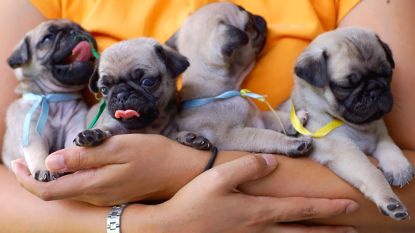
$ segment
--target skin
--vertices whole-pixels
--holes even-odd
[[[362,195],[323,167],[306,159],[292,159],[278,156],[279,168],[266,178],[243,185],[239,188],[247,193],[285,197],[290,196],[338,197],[354,199],[360,203],[361,209],[355,215],[343,216],[338,219],[323,219],[320,223],[331,223],[345,221],[364,227],[359,227],[360,232],[405,232],[412,232],[414,221],[395,222],[380,215],[372,203],[364,199]],[[394,93],[398,92],[400,98],[396,98],[395,108],[387,119],[393,136],[402,148],[414,149],[413,141],[408,140],[414,135],[414,127],[401,119],[414,119],[414,113],[410,105],[413,99],[407,83],[413,82],[410,77],[403,75],[413,73],[409,63],[413,53],[414,29],[410,27],[412,15],[399,13],[399,17],[391,17],[396,10],[402,11],[413,9],[414,2],[410,0],[391,1],[388,6],[386,1],[367,0],[350,13],[340,25],[353,25],[381,20],[388,21],[387,24],[379,24],[380,28],[385,27],[383,34],[376,28],[380,35],[393,49],[397,66],[394,77]],[[30,232],[29,229],[45,232],[42,227],[46,216],[48,229],[55,229],[51,232],[85,232],[86,228],[89,232],[102,231],[105,224],[105,218],[108,208],[96,207],[68,200],[48,202],[41,201],[18,186],[14,177],[1,165],[0,172],[2,191],[0,197],[2,209],[7,213],[18,213],[0,219],[3,226],[12,227],[7,232]],[[152,155],[160,157],[152,167],[159,167],[162,160],[168,158],[175,158],[174,167],[172,163],[162,169],[151,169],[152,177],[169,176],[169,186],[152,192],[162,196],[170,196],[199,173],[207,162],[208,153],[189,149],[174,143],[174,147],[159,147],[150,151]],[[127,232],[130,228],[137,231],[141,227],[151,227],[151,219],[157,219],[168,224],[177,212],[173,209],[189,202],[189,197],[201,199],[193,205],[187,205],[187,208],[199,207],[202,213],[217,196],[200,196],[194,197],[191,193],[206,187],[206,181],[187,186],[169,203],[154,207],[150,206],[135,205],[128,207],[123,215],[123,227]],[[20,22],[20,17],[16,14],[9,16],[3,13],[0,23],[1,30],[12,32],[7,38],[8,42],[4,43],[5,49],[0,50],[1,60],[5,60],[12,48],[24,33],[40,21],[24,20],[34,25],[25,25],[21,28],[5,23],[16,17],[13,22]],[[414,184],[396,191],[413,213],[415,204],[411,194],[415,192]],[[10,93],[15,82],[9,68],[2,64],[1,69],[5,85],[0,86],[2,93]],[[24,11],[26,3],[8,0],[1,3],[6,5],[8,12],[26,12],[24,19],[29,19],[31,14]],[[245,155],[240,152],[220,152],[216,165]],[[125,148],[121,153],[132,155],[146,165],[148,154],[138,153],[135,146]],[[107,168],[116,167],[121,169],[113,171],[111,177],[115,179],[119,176],[126,176],[122,166],[107,165],[89,172],[97,174]],[[325,205],[316,205],[312,208],[300,208],[313,219],[316,213],[322,213],[321,207],[336,205],[336,202]],[[17,166],[19,181],[27,187],[34,180],[21,180],[27,175],[23,166]],[[213,218],[219,211],[215,210],[209,217],[223,222],[215,224],[199,223],[202,229],[208,225],[231,224],[234,219],[219,219]],[[390,28],[400,22],[400,28],[404,29],[405,35],[396,32],[394,38],[388,39]],[[1,97],[0,109],[3,111],[14,96],[4,94],[5,98]],[[226,197],[226,186],[216,186],[210,182],[209,190],[220,190],[221,197]],[[98,174],[93,181],[88,179],[88,183],[95,183],[99,186],[112,181],[100,180]],[[405,151],[409,159],[414,163],[415,152]],[[82,154],[89,160],[93,160],[93,150]],[[295,228],[283,232],[303,232],[310,229]],[[97,197],[92,190],[88,199],[91,203]],[[368,15],[360,8],[373,9],[372,15]],[[132,138],[128,140],[119,140],[127,143],[131,140],[136,144],[139,138]],[[238,212],[251,216],[247,211],[245,207]],[[71,147],[67,152],[76,156],[76,151]],[[53,192],[49,191],[46,199],[53,199]],[[156,210],[162,210],[167,214],[161,217]],[[4,134],[4,125],[0,126],[0,136]],[[164,144],[162,137],[153,140]],[[107,188],[106,192],[115,193],[115,189]],[[108,141],[109,146],[117,146],[112,141]],[[80,198],[78,194],[73,194],[72,199]],[[245,166],[237,171],[245,173]],[[174,149],[170,155],[166,149]],[[325,232],[336,232],[333,228]],[[21,35],[13,35],[21,30]],[[140,135],[133,135],[130,137],[143,137]],[[193,217],[188,214],[180,217]],[[403,129],[394,133],[394,129]],[[40,17],[35,20],[42,20],[39,14],[35,13]],[[16,207],[24,204],[24,208]],[[188,198],[180,199],[181,195]],[[136,219],[142,219],[138,224]],[[337,229],[340,233],[345,230]],[[405,49],[398,49],[401,45]],[[0,118],[4,119],[4,112]],[[267,223],[268,219],[260,223]],[[248,228],[244,232],[251,232]],[[165,210],[170,206],[170,211]],[[219,179],[209,178],[215,181]],[[186,213],[183,209],[180,213]]]

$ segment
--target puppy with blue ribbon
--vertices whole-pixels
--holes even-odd
[[[4,140],[2,156],[4,164],[10,168],[11,162],[23,155],[32,174],[35,179],[46,182],[57,178],[60,174],[53,174],[48,171],[45,165],[45,159],[50,153],[73,144],[72,140],[79,131],[85,129],[87,108],[80,93],[87,83],[94,70],[94,59],[93,52],[96,48],[96,43],[92,36],[78,25],[67,20],[51,20],[42,23],[26,34],[8,59],[8,63],[15,71],[19,83],[17,91],[23,94],[22,98],[15,100],[7,110],[6,119],[7,128]]]
[[[212,3],[201,8],[190,16],[176,33],[168,40],[167,45],[173,47],[189,59],[190,65],[183,75],[183,84],[181,95],[183,101],[176,121],[180,132],[176,135],[176,139],[183,144],[200,149],[209,149],[212,145],[221,150],[240,150],[252,152],[275,153],[297,156],[305,153],[310,150],[312,141],[310,137],[290,137],[296,135],[296,131],[291,125],[288,112],[277,112],[268,105],[273,111],[261,112],[249,98],[258,100],[267,104],[264,96],[253,93],[247,90],[240,90],[240,84],[254,66],[256,60],[263,48],[266,40],[267,28],[265,20],[260,16],[252,14],[240,7],[230,3]],[[299,111],[300,118],[303,123],[307,120],[306,112]]]

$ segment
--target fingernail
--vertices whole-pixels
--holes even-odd
[[[62,155],[56,154],[54,155],[50,155],[46,160],[46,165],[49,170],[63,170],[65,167],[64,157]]]
[[[14,160],[12,161],[11,162],[11,168],[14,173],[16,173],[17,166],[17,162]]]
[[[346,211],[344,212],[349,213],[351,213],[357,211],[359,208],[360,207],[358,203],[354,202],[351,202],[348,206],[347,204]]]
[[[355,228],[349,227],[351,228],[346,229],[345,232],[346,233],[358,233],[358,232]]]
[[[271,168],[272,168],[276,167],[277,163],[276,156],[272,154],[261,154],[261,155],[264,159],[266,161],[266,165]]]

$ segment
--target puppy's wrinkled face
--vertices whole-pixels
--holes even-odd
[[[295,70],[296,75],[318,89],[323,89],[323,96],[329,104],[332,110],[335,114],[349,122],[357,124],[364,124],[382,118],[384,114],[390,112],[393,104],[393,100],[390,86],[394,64],[390,48],[383,42],[379,38],[375,33],[364,29],[356,28],[344,28],[323,34],[314,41],[299,58],[296,65]]]
[[[235,4],[225,3],[216,3],[208,4],[195,12],[185,21],[180,29],[165,43],[169,46],[178,50],[192,61],[203,61],[209,65],[218,68],[227,68],[228,72],[232,72],[236,69],[248,66],[253,62],[264,47],[267,31],[266,21],[260,16],[254,15]]]
[[[92,54],[91,45],[96,48],[96,43],[92,36],[78,25],[68,20],[61,19],[59,20],[50,20],[42,23],[26,34],[25,38],[19,43],[8,60],[9,65],[13,68],[22,68],[24,77],[19,78],[38,79],[53,79],[49,82],[59,85],[70,86],[86,84],[93,71],[94,63],[94,58]]]
[[[108,104],[108,112],[113,118],[117,120],[127,129],[131,130],[144,128],[158,118],[159,115],[167,111],[169,107],[174,107],[174,103],[176,99],[176,77],[186,69],[189,64],[186,58],[182,56],[178,53],[160,45],[157,41],[149,38],[141,38],[121,42],[113,45],[103,52],[99,61],[98,70],[98,75],[92,78],[90,84],[90,89],[95,92],[101,92],[105,97]]]

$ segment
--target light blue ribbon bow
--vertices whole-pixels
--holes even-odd
[[[214,97],[204,98],[193,99],[182,101],[181,105],[182,109],[187,109],[202,106],[215,101],[231,98],[236,96],[247,97],[255,99],[262,101],[265,99],[265,96],[257,94],[245,89],[239,90],[241,91],[233,90],[227,91]]]
[[[81,98],[81,94],[77,93],[63,93],[43,95],[38,95],[30,93],[23,94],[23,99],[27,100],[36,101],[32,107],[28,112],[25,117],[23,129],[23,147],[27,147],[29,144],[29,137],[30,125],[33,114],[38,108],[41,105],[41,111],[37,123],[36,130],[38,134],[42,134],[48,117],[49,107],[49,102],[59,102],[75,100]]]

